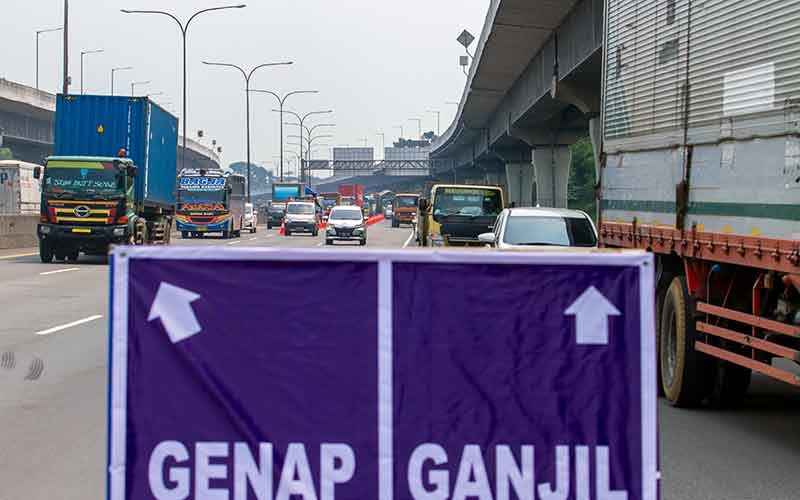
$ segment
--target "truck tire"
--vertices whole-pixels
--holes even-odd
[[[42,263],[51,263],[54,257],[52,249],[50,244],[43,240],[40,240],[39,245],[39,253]]]
[[[391,224],[392,227],[395,228],[399,228],[400,226],[399,221],[392,219]]]
[[[663,271],[663,273],[657,281],[655,293],[656,295],[656,311],[655,309],[656,318],[661,318],[661,314],[666,294],[675,276],[672,272]],[[660,362],[660,334],[661,322],[660,319],[656,321],[656,353],[657,389],[659,397],[663,397],[664,393],[662,376]]]
[[[674,277],[665,295],[660,320],[658,353],[663,390],[667,400],[672,406],[681,407],[697,406],[708,396],[713,380],[713,361],[707,356],[694,349],[694,343],[698,338],[694,324],[694,304],[688,293],[685,276]]]
[[[66,256],[67,260],[74,263],[78,261],[80,252],[76,249],[69,252]]]
[[[182,231],[181,234],[182,239],[188,239],[190,233],[187,231]]]

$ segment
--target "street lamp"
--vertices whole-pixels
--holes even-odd
[[[422,124],[422,119],[418,118],[410,118],[409,121],[416,122],[418,125],[419,132],[419,136],[418,136],[421,140],[422,136],[422,127],[421,122]]]
[[[124,71],[131,70],[134,68],[131,66],[124,66],[126,67],[122,67],[112,68],[111,73],[111,93],[112,97],[114,95],[115,73],[119,71]]]
[[[82,96],[84,93],[84,56],[91,54],[95,54],[104,52],[104,49],[97,49],[95,50],[81,51],[80,69],[81,87],[81,92]]]
[[[333,110],[316,111],[308,112],[302,117],[297,113],[290,111],[286,110],[285,112],[291,114],[297,118],[299,122],[301,130],[301,135],[304,128],[304,124],[305,120],[311,116],[323,114],[328,114],[333,113]],[[273,108],[273,112],[277,112],[281,113],[281,135],[282,133],[282,123],[283,125],[282,117],[283,109],[279,110],[274,110]],[[303,151],[302,140],[301,143],[301,149],[300,154],[302,159],[303,155]]]
[[[250,187],[251,179],[251,140],[250,127],[251,123],[250,116],[250,80],[256,70],[265,67],[285,65],[290,65],[294,62],[267,63],[259,65],[253,68],[248,72],[238,65],[226,63],[219,63],[203,61],[204,65],[234,68],[240,71],[245,78],[246,86],[246,139],[247,165],[246,169],[247,173],[247,201],[250,202],[251,196],[251,191]]]
[[[39,40],[41,34],[55,32],[63,30],[63,27],[59,27],[57,28],[38,30],[36,32],[36,55],[35,62],[36,60],[35,77],[35,86],[38,91],[39,87]]]
[[[282,160],[283,152],[283,115],[284,103],[290,96],[300,94],[316,94],[319,92],[315,90],[308,91],[306,90],[297,90],[289,92],[282,97],[278,94],[272,91],[267,90],[251,89],[250,92],[262,93],[271,95],[278,100],[280,109],[280,142],[281,162],[279,170],[280,172],[280,180],[283,181],[283,158]]]
[[[441,129],[440,127],[441,123],[440,119],[441,117],[441,112],[437,110],[427,110],[428,113],[436,114],[437,118],[437,136],[441,136]]]
[[[131,85],[131,96],[133,97],[135,94],[135,88],[138,86],[150,85],[151,81],[140,81],[138,82],[132,82]]]
[[[178,25],[182,34],[183,52],[183,110],[181,119],[183,128],[183,153],[181,156],[181,168],[185,166],[187,138],[187,66],[186,62],[187,56],[187,31],[192,21],[201,14],[213,11],[232,9],[238,9],[246,7],[245,3],[239,5],[235,5],[209,8],[198,11],[191,16],[184,24],[174,15],[165,11],[149,10],[134,10],[122,9],[121,12],[128,14],[154,14],[167,16],[174,20]]]

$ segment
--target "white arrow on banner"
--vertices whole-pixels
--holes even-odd
[[[197,319],[191,304],[202,297],[198,294],[165,282],[161,282],[148,316],[148,322],[160,318],[165,329],[173,344],[186,339],[200,332],[202,328]]]
[[[574,316],[576,321],[576,331],[577,345],[608,345],[608,317],[613,316],[621,316],[620,311],[600,292],[594,286],[590,286],[564,313],[568,316]]]

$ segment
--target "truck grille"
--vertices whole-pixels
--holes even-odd
[[[99,225],[113,224],[114,220],[117,215],[117,202],[78,201],[54,200],[48,202],[48,213],[50,220],[58,224]]]

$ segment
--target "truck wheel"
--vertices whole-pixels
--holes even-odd
[[[79,258],[79,250],[73,250],[68,253],[66,257],[71,262],[77,262]]]
[[[394,228],[399,228],[400,224],[399,223],[397,220],[393,219],[391,223],[391,226]]]
[[[287,227],[284,232],[285,236],[291,236],[291,232]]]
[[[694,344],[698,337],[694,325],[694,304],[688,293],[685,277],[681,276],[673,279],[666,293],[661,313],[659,333],[659,363],[665,397],[672,406],[681,407],[692,407],[702,402],[708,395],[711,388],[713,363],[710,358],[694,349]]]
[[[189,237],[189,232],[185,231],[182,231],[181,234],[182,239],[188,239]]]
[[[39,246],[39,253],[42,263],[51,263],[54,257],[52,249],[49,243],[48,243],[40,239]]]
[[[660,278],[656,284],[656,311],[655,309],[656,318],[661,318],[661,313],[663,309],[664,300],[667,292],[675,276],[674,274],[664,271],[664,273]],[[656,354],[657,388],[659,397],[664,397],[663,383],[659,359],[660,347],[660,335],[661,321],[656,319]]]
[[[267,230],[271,230],[272,228],[272,226],[269,222],[267,225]]]

